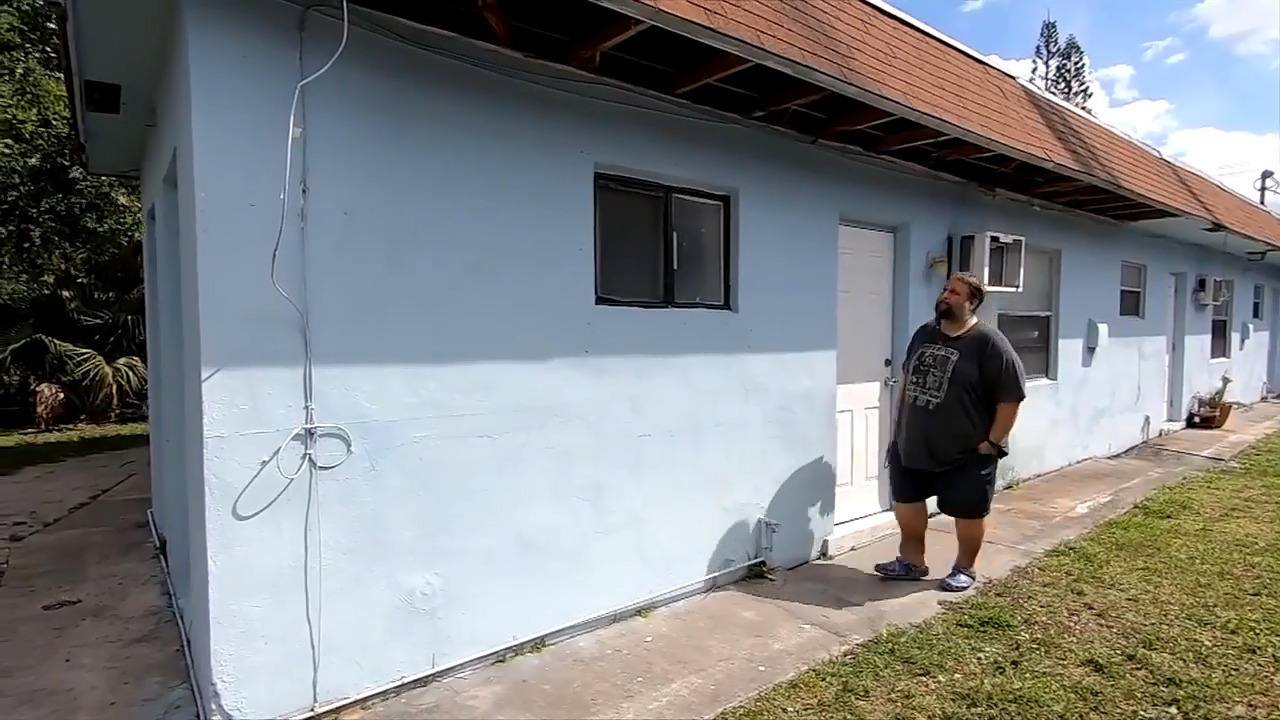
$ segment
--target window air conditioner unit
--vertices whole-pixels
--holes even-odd
[[[1223,304],[1228,298],[1227,283],[1225,279],[1220,277],[1197,276],[1193,296],[1196,303],[1203,306],[1214,306]]]
[[[1017,235],[987,231],[960,235],[953,249],[955,253],[954,268],[958,271],[972,273],[984,283],[988,291],[1001,292],[1021,292],[1023,284],[1023,271],[1025,256],[1025,238]]]

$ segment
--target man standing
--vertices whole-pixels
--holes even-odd
[[[887,455],[894,512],[901,534],[898,558],[875,565],[875,572],[889,579],[922,580],[930,574],[925,564],[925,541],[928,522],[926,499],[937,496],[939,511],[954,518],[959,549],[952,571],[939,584],[943,591],[960,592],[970,589],[976,581],[975,563],[981,547],[995,489],[997,460],[1006,455],[1005,444],[1026,394],[1023,364],[1003,334],[997,329],[979,321],[974,314],[985,298],[985,287],[972,273],[955,273],[935,303],[935,319],[922,325],[914,334],[907,349],[898,421]]]

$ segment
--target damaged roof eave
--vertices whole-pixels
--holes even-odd
[[[172,0],[43,0],[61,38],[60,53],[70,115],[80,165],[92,175],[138,180],[149,124],[154,122],[154,101],[159,79],[167,66],[164,49],[172,34],[156,29],[168,27]]]
[[[709,45],[725,52],[741,56],[754,62],[917,123],[1032,165],[1135,200],[1178,217],[1188,218],[1207,224],[1216,224],[1218,220],[1183,210],[1153,199],[1145,194],[1093,176],[1055,162],[1045,153],[1028,152],[922,112],[889,98],[868,91],[842,78],[835,77],[746,42],[674,15],[637,0],[590,0],[594,3]],[[1273,249],[1280,247],[1277,242],[1232,229],[1233,233]],[[967,53],[976,56],[971,50],[961,47]]]
[[[84,129],[81,120],[83,116],[80,95],[78,91],[78,62],[71,10],[68,6],[68,0],[44,0],[45,5],[53,15],[60,38],[64,80],[70,116],[70,121],[76,140],[80,164],[85,165],[85,142]]]

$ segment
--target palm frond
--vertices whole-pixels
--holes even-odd
[[[122,403],[138,398],[147,388],[147,369],[145,363],[137,356],[127,356],[109,360],[97,352],[84,348],[64,349],[64,355],[68,358],[72,376],[80,386],[91,409],[100,412],[115,412]]]
[[[6,357],[14,346],[18,345],[35,334],[33,324],[30,320],[26,319],[6,327],[0,327],[0,358]]]
[[[30,333],[22,337],[14,337],[12,342],[0,348],[0,372],[10,376],[10,380],[20,382],[22,378],[36,382],[52,382],[65,386],[74,384],[76,379],[73,368],[91,363],[95,351],[39,333]]]

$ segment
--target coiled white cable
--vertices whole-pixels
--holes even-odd
[[[279,472],[288,480],[296,479],[310,466],[318,470],[333,469],[344,463],[354,452],[353,438],[346,428],[337,424],[317,423],[314,397],[312,336],[308,313],[284,290],[278,279],[279,256],[288,218],[290,181],[292,173],[294,143],[297,135],[295,127],[301,94],[306,86],[326,73],[341,55],[347,44],[350,26],[348,0],[342,0],[342,34],[339,46],[323,66],[297,83],[293,93],[289,116],[284,177],[282,185],[280,218],[271,261],[271,281],[276,290],[298,314],[303,326],[304,354],[303,383],[304,405],[304,422],[291,432],[276,452],[276,465]],[[345,445],[345,455],[333,462],[321,462],[316,455],[317,440],[322,435],[336,435]],[[304,444],[303,455],[294,471],[286,471],[282,459],[289,445],[300,438]]]

